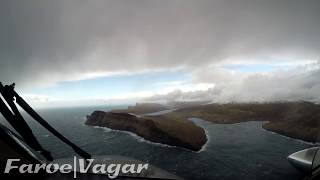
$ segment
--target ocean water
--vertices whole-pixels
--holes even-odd
[[[82,108],[46,109],[38,110],[39,114],[61,133],[85,150],[93,155],[120,155],[130,157],[150,163],[186,179],[212,180],[216,179],[221,180],[225,179],[240,180],[276,180],[287,179],[296,180],[301,179],[302,174],[290,165],[286,159],[288,155],[295,152],[312,146],[312,145],[263,130],[261,126],[264,122],[249,122],[225,125],[219,124],[214,124],[195,118],[189,119],[206,130],[209,141],[200,152],[193,152],[182,148],[165,146],[157,144],[150,143],[129,134],[117,131],[112,131],[106,128],[100,128],[83,125],[87,115],[96,110],[107,110],[115,107],[80,107]],[[57,158],[72,157],[75,153],[67,146],[25,115],[24,115],[40,142],[44,147],[52,152],[53,156]]]

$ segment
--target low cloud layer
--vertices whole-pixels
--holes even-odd
[[[202,71],[195,74],[195,82],[210,83],[214,84],[215,86],[206,90],[183,92],[179,90],[173,91],[167,94],[155,95],[144,100],[149,101],[159,101],[164,100],[169,102],[172,101],[205,101],[209,100],[213,102],[221,103],[236,102],[257,102],[280,101],[303,101],[320,102],[320,98],[319,94],[320,90],[320,61],[306,65],[302,65],[288,70],[277,70],[266,73],[250,73],[238,72],[221,68],[214,68],[202,69]]]
[[[0,73],[1,81],[6,83],[15,82],[22,88],[46,86],[65,81],[72,81],[104,76],[166,70],[183,69],[191,73],[196,82],[214,82],[216,87],[209,90],[214,99],[232,100],[255,99],[261,93],[267,99],[288,98],[299,98],[308,99],[318,97],[318,70],[310,71],[306,73],[284,72],[276,72],[269,76],[240,74],[233,76],[223,69],[209,69],[217,65],[237,62],[252,63],[289,63],[295,61],[301,62],[319,60],[320,54],[320,1],[316,0],[303,1],[297,0],[205,0],[198,1],[188,0],[165,0],[157,1],[149,0],[111,1],[93,0],[89,1],[75,0],[38,1],[34,0],[27,1],[5,0],[0,2]],[[197,96],[203,92],[198,91]]]

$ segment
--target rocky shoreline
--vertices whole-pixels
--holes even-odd
[[[320,143],[320,105],[309,102],[300,101],[302,102],[282,102],[260,103],[241,103],[219,104],[211,104],[189,108],[181,109],[171,113],[167,116],[197,117],[210,122],[220,124],[228,124],[245,122],[250,121],[269,121],[261,126],[263,129],[283,135],[292,138],[312,143]]]
[[[116,130],[127,131],[131,132],[149,141],[173,146],[182,147],[193,151],[197,151],[201,150],[202,146],[207,142],[207,138],[204,130],[190,122],[176,121],[168,120],[162,117],[157,117],[157,119],[154,119],[146,117],[138,117],[129,113],[111,112],[95,111],[87,117],[86,125],[95,126],[105,127]]]
[[[288,137],[313,143],[320,143],[320,105],[308,102],[273,102],[271,103],[240,103],[218,104],[205,104],[203,105],[194,103],[189,105],[185,103],[177,103],[173,106],[169,106],[144,103],[140,103],[135,106],[130,106],[128,109],[114,110],[110,112],[96,111],[91,114],[87,119],[86,124],[88,125],[106,127],[117,130],[129,131],[143,138],[152,142],[181,147],[195,151],[199,151],[208,140],[204,129],[189,121],[188,118],[195,117],[217,124],[230,124],[251,121],[269,121],[261,126],[263,129],[283,135]],[[168,111],[165,114],[147,115],[154,112],[170,110],[171,109],[177,109],[173,111]]]

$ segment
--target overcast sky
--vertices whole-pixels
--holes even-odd
[[[156,101],[167,100],[210,100],[218,102],[237,101],[309,100],[320,101],[320,0],[314,0],[160,0],[117,0],[113,1],[101,0],[54,0],[30,0],[26,1],[2,0],[0,4],[0,80],[4,83],[16,82],[18,90],[33,103],[42,105],[55,103],[59,105],[89,104],[120,103],[148,100]]]

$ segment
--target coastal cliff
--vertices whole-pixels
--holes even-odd
[[[177,106],[161,105],[145,103],[140,103],[127,109],[113,110],[111,112],[95,111],[89,116],[86,122],[87,125],[107,127],[113,129],[133,132],[147,140],[154,142],[175,146],[183,147],[197,152],[207,142],[207,138],[204,129],[189,121],[188,118],[195,117],[217,124],[228,124],[245,122],[250,121],[266,121],[262,126],[264,129],[289,137],[315,143],[320,141],[320,105],[309,102],[271,102],[269,103],[246,103],[208,104],[200,104],[192,103],[192,106],[185,103],[174,103],[182,106]],[[150,112],[161,111],[171,109],[173,111],[168,111],[165,114],[149,115]]]
[[[299,101],[301,102],[281,102],[259,103],[239,103],[217,104],[208,104],[200,106],[196,106],[189,108],[183,108],[167,114],[168,117],[181,117],[179,118],[197,117],[210,122],[218,124],[228,124],[245,122],[250,121],[268,121],[261,127],[267,130],[289,137],[315,143],[320,141],[320,105],[309,102]]]
[[[188,118],[193,117],[201,118],[203,120],[218,124],[228,124],[245,122],[250,121],[268,121],[262,125],[263,129],[270,131],[289,137],[315,143],[320,141],[320,105],[311,102],[301,101],[295,102],[276,102],[254,103],[227,103],[223,104],[213,103],[209,104],[207,103],[203,104],[192,102],[193,103],[182,102],[174,103],[176,110],[163,115],[168,119],[178,119],[187,121]],[[147,108],[141,108],[149,105],[145,104],[142,106],[140,105],[136,106],[132,106],[130,109],[122,110],[122,112],[140,112],[142,115]],[[183,104],[183,106],[177,106],[177,104]]]
[[[195,151],[199,151],[206,142],[207,138],[205,132],[202,128],[197,126],[191,122],[172,119],[168,119],[161,116],[157,116],[156,118],[148,117],[138,117],[132,114],[117,112],[113,112],[95,111],[87,117],[86,125],[94,126],[107,127],[111,129],[124,131],[128,131],[134,133],[143,138],[152,142],[160,143],[175,146],[181,147]]]

